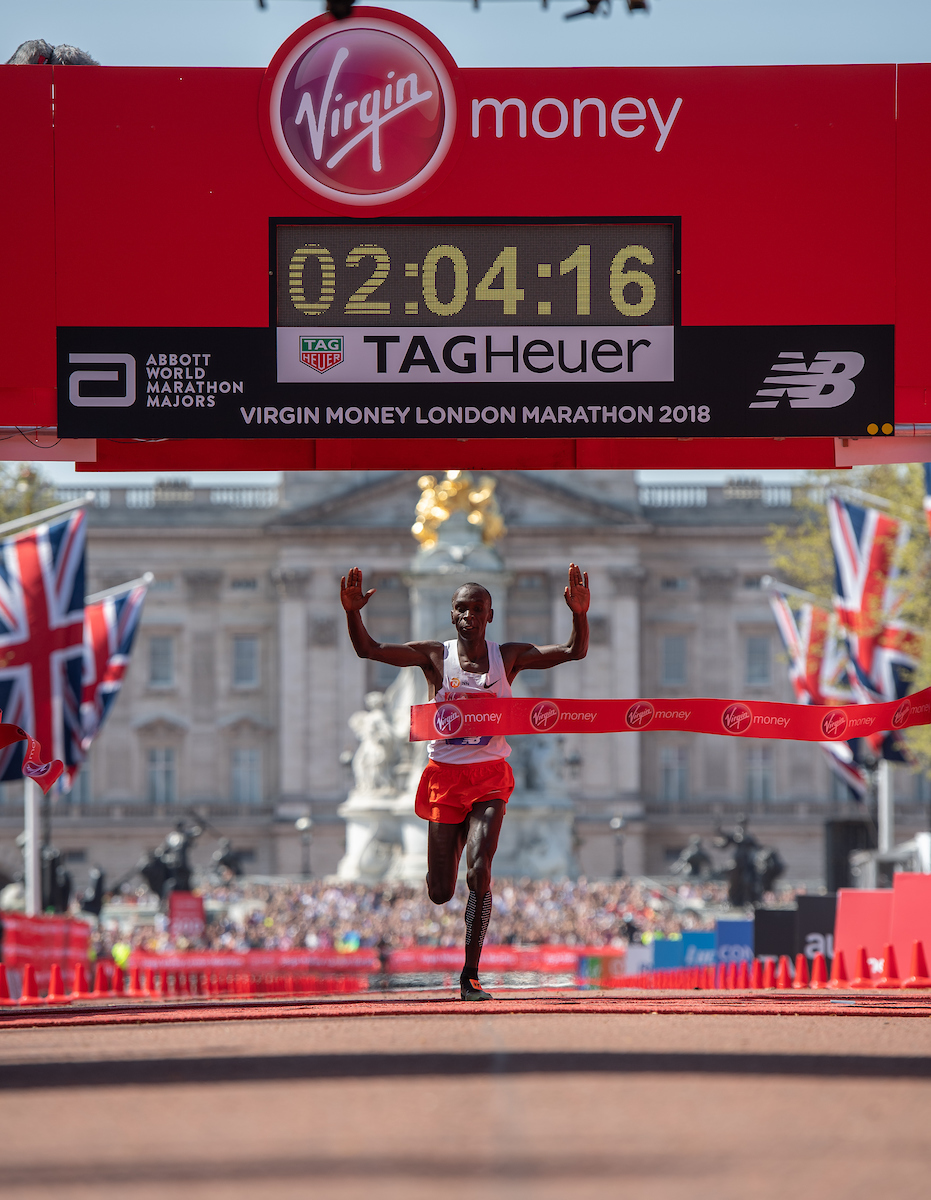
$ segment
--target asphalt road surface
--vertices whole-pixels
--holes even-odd
[[[477,1004],[460,1013],[76,1028],[21,1028],[0,1030],[0,1191],[4,1197],[113,1200],[319,1196],[331,1200],[467,1200],[577,1200],[634,1195],[637,1200],[815,1198],[923,1200],[931,1189],[931,1019],[898,1017],[621,1014],[496,1014]]]

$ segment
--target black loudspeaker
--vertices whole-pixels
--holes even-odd
[[[851,886],[849,857],[852,851],[876,848],[875,830],[872,824],[863,819],[838,819],[825,821],[825,880],[828,893],[836,892],[839,888]]]

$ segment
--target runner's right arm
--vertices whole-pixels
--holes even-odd
[[[399,644],[378,642],[369,634],[362,621],[361,610],[375,593],[375,588],[365,592],[363,588],[361,568],[352,568],[346,577],[341,578],[341,603],[347,615],[348,632],[358,657],[381,662],[398,667],[416,666],[422,669],[429,683],[437,687],[442,686],[443,672],[442,664],[443,644],[434,641],[414,642]]]

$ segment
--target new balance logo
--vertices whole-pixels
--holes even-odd
[[[865,358],[857,352],[819,352],[810,366],[806,366],[804,355],[799,352],[782,352],[772,368],[773,374],[765,378],[764,383],[771,386],[758,390],[756,396],[769,398],[750,402],[749,408],[775,408],[786,395],[791,407],[801,409],[820,409],[837,407],[844,404],[854,395],[855,385],[853,381],[865,365]]]

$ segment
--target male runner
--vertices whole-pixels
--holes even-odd
[[[436,740],[428,745],[429,762],[420,781],[415,802],[415,813],[429,821],[427,891],[434,904],[446,904],[454,894],[461,853],[466,848],[469,895],[465,913],[465,964],[459,980],[462,1000],[491,1000],[478,981],[478,965],[492,907],[491,867],[507,802],[515,785],[507,759],[511,750],[503,735]],[[521,670],[547,668],[586,657],[589,636],[587,614],[590,598],[587,574],[571,563],[564,595],[572,614],[572,631],[566,644],[540,647],[527,643],[496,644],[485,639],[486,626],[493,620],[492,595],[481,585],[467,582],[452,595],[451,619],[458,636],[446,643],[431,641],[391,644],[375,642],[363,625],[361,611],[376,590],[363,591],[361,569],[353,568],[341,581],[341,602],[346,612],[350,637],[358,656],[399,667],[420,666],[430,686],[431,699],[481,702],[481,697],[510,698],[512,681]]]

